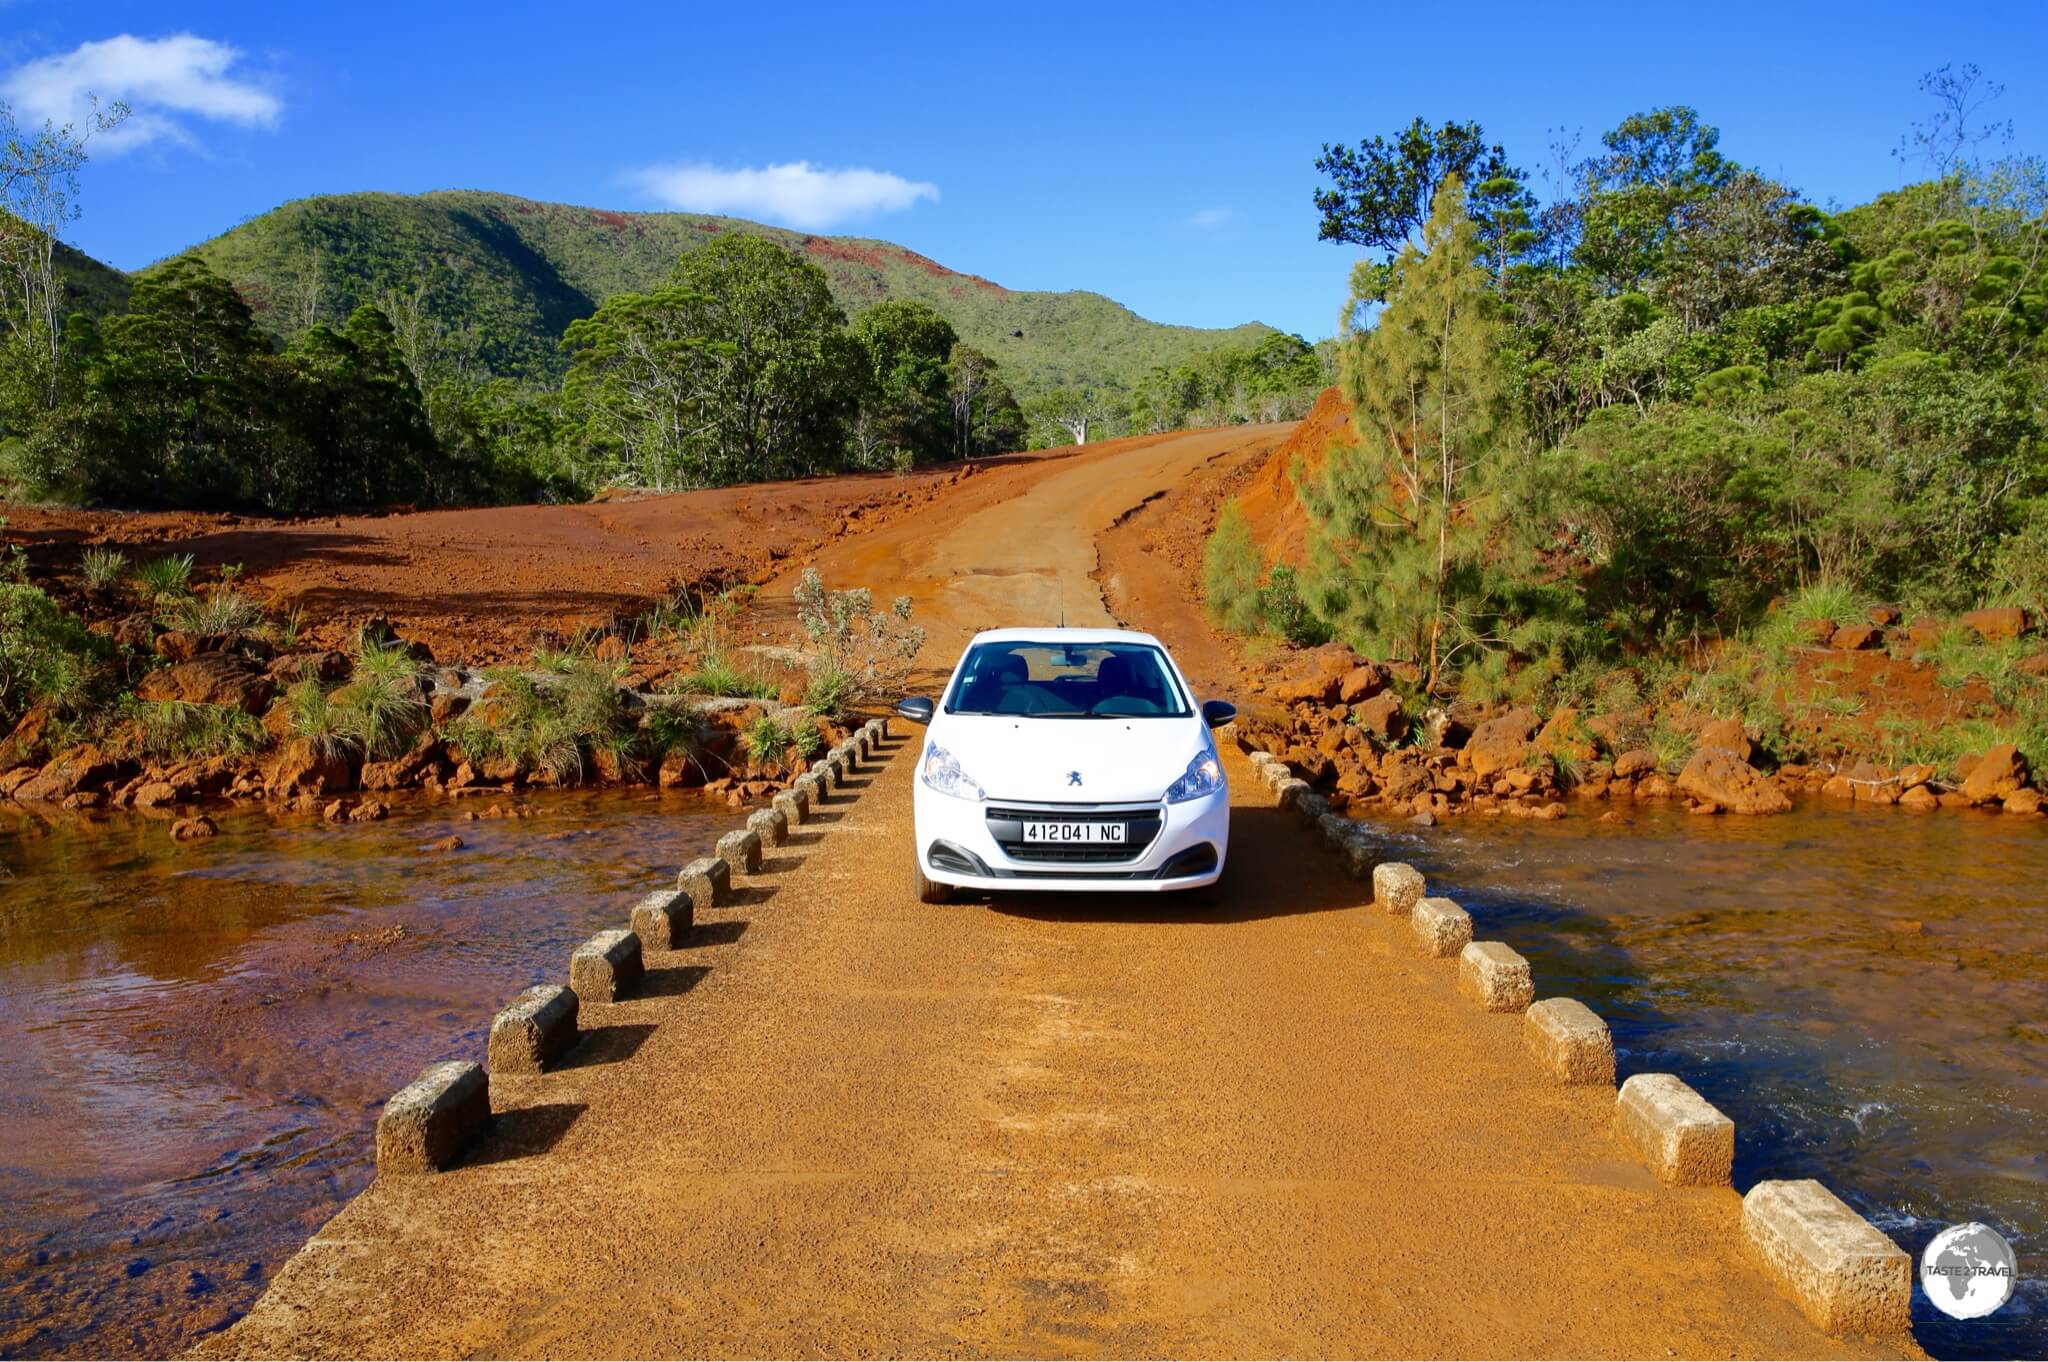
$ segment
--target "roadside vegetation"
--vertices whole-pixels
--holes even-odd
[[[1901,161],[1925,177],[1866,204],[1829,212],[1723,152],[1717,131],[1689,107],[1658,108],[1621,121],[1587,157],[1558,147],[1543,196],[1477,124],[1413,124],[1396,135],[1325,149],[1321,235],[1368,251],[1355,271],[1338,368],[1350,426],[1322,457],[1298,460],[1291,475],[1309,530],[1302,570],[1269,562],[1238,507],[1224,506],[1208,546],[1203,587],[1222,627],[1309,643],[1327,636],[1404,667],[1419,705],[1459,699],[1637,711],[1676,701],[1751,724],[1787,755],[1857,718],[1853,701],[1800,661],[1818,628],[1888,622],[1874,642],[1901,655],[1933,657],[1946,687],[1985,684],[2002,719],[1972,727],[1935,716],[1858,739],[1895,755],[1945,756],[2007,738],[2048,770],[2043,682],[2019,669],[2026,646],[1957,632],[1909,641],[1903,626],[1996,602],[2048,614],[2048,217],[2048,171],[2040,158],[2012,156],[1977,117],[1992,89],[1973,68],[1944,68],[1923,80],[1932,113],[1902,141]]]

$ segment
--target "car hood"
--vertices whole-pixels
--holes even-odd
[[[1058,719],[1000,716],[944,716],[932,727],[930,740],[949,750],[969,775],[980,784],[991,802],[1118,803],[1158,801],[1208,741],[1200,719]]]

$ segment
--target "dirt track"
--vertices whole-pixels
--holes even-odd
[[[1816,1334],[1745,1258],[1733,1192],[1658,1189],[1608,1138],[1611,1094],[1549,1087],[1521,1053],[1519,1019],[1478,1014],[1454,994],[1449,966],[1417,957],[1399,924],[1359,906],[1360,891],[1274,810],[1235,753],[1227,762],[1239,800],[1229,872],[1218,908],[1103,900],[927,907],[907,887],[913,734],[723,908],[702,914],[699,945],[654,959],[649,996],[586,1013],[595,1032],[563,1072],[494,1084],[497,1128],[465,1166],[443,1177],[375,1184],[294,1258],[250,1316],[204,1350],[211,1355],[1867,1355]],[[1030,473],[992,474],[878,532],[823,551],[827,575],[913,593],[934,633],[928,663],[948,661],[963,632],[993,622],[1102,621],[1092,543],[1116,515],[1205,460],[1271,433],[1224,432],[1132,444]]]

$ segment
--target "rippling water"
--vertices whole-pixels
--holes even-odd
[[[57,813],[0,815],[0,1310],[0,1355],[174,1353],[246,1309],[281,1262],[372,1177],[374,1117],[383,1099],[437,1057],[480,1057],[488,1018],[523,986],[565,976],[568,951],[595,929],[623,924],[630,903],[734,825],[729,808],[645,792],[554,795],[530,800],[531,819],[467,822],[468,802],[401,808],[385,823],[338,827],[251,812],[223,816],[219,837],[179,847],[162,823],[126,816],[95,823]],[[453,831],[468,845],[452,855],[421,852],[423,844]]]
[[[1993,1225],[2016,1247],[2021,1285],[2012,1302],[1987,1321],[1948,1321],[1915,1289],[1915,1334],[1939,1357],[2048,1357],[2048,820],[1807,806],[1773,819],[1699,818],[1664,804],[1625,811],[1626,825],[1463,818],[1427,832],[1392,823],[1381,827],[1406,859],[1472,912],[1479,935],[1504,940],[1532,959],[1540,995],[1575,995],[1610,1020],[1623,1072],[1675,1071],[1737,1122],[1737,1187],[1773,1177],[1815,1177],[1880,1225],[1916,1257],[1941,1227],[1970,1219]]]

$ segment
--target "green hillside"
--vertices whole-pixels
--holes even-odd
[[[282,332],[298,314],[317,260],[320,317],[339,321],[358,303],[424,290],[425,311],[457,332],[472,327],[481,360],[495,373],[539,378],[560,375],[564,362],[556,343],[566,326],[617,292],[647,290],[663,280],[679,255],[728,230],[759,233],[805,253],[827,272],[836,296],[849,315],[886,298],[920,299],[942,312],[964,339],[993,356],[1021,396],[1059,386],[1133,382],[1153,365],[1179,362],[1222,343],[1254,341],[1271,330],[1257,322],[1223,331],[1156,324],[1096,293],[1014,291],[949,269],[892,243],[862,238],[813,236],[735,219],[683,213],[623,213],[531,201],[501,194],[448,190],[415,196],[367,193],[295,200],[192,249],[235,283],[266,324]]]

